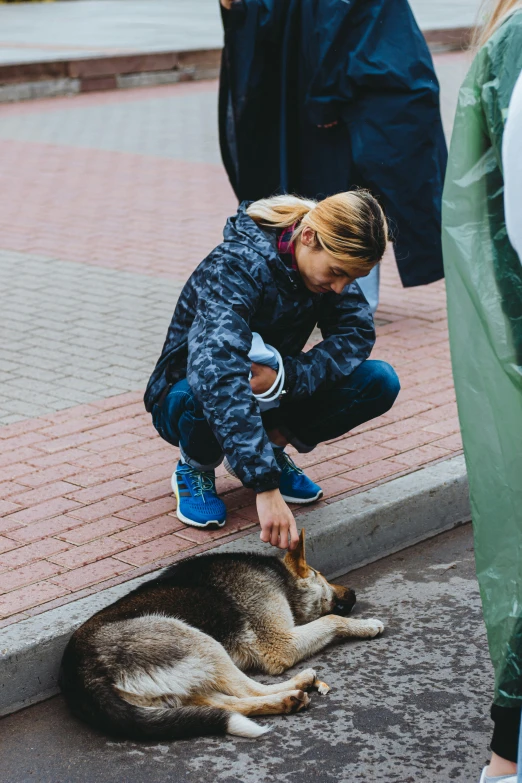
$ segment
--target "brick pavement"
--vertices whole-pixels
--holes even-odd
[[[226,529],[212,532],[188,530],[177,521],[169,482],[177,451],[160,440],[141,404],[142,390],[159,351],[181,283],[204,254],[219,240],[223,220],[234,208],[233,196],[215,154],[214,122],[205,125],[217,86],[212,83],[53,100],[11,107],[0,113],[0,170],[4,183],[0,224],[0,282],[8,292],[0,317],[0,327],[5,337],[0,348],[0,412],[4,426],[0,428],[0,624],[8,624],[146,572],[229,537],[240,536],[255,525],[254,495],[220,469],[217,483],[230,512]],[[448,352],[443,282],[419,289],[402,290],[392,258],[383,263],[382,303],[378,313],[378,341],[372,357],[388,360],[397,368],[403,386],[399,400],[387,415],[296,459],[326,490],[321,506],[461,451]],[[437,61],[446,80],[459,81],[465,65],[462,55],[443,55]],[[177,139],[169,139],[164,124],[179,111],[191,121],[172,126]],[[114,122],[122,131],[120,150],[114,133],[104,128]],[[70,121],[81,135],[62,127]],[[450,91],[445,110],[454,110]],[[60,131],[52,143],[52,124]]]
[[[146,382],[155,356],[160,352],[175,301],[182,286],[181,279],[168,281],[151,276],[47,257],[40,257],[12,251],[0,250],[0,288],[11,293],[4,301],[0,315],[0,329],[3,339],[0,345],[0,423],[6,424],[16,419],[43,414],[139,388]]]

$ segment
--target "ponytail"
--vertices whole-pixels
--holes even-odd
[[[356,190],[336,194],[319,202],[290,195],[277,196],[253,202],[246,210],[248,215],[259,225],[280,229],[295,226],[291,241],[297,241],[304,227],[308,226],[315,232],[316,242],[315,250],[324,250],[334,257],[357,276],[366,275],[375,264],[379,262],[384,254],[388,238],[387,222],[382,209],[374,197],[367,190]]]
[[[248,215],[258,224],[278,228],[286,228],[301,222],[304,217],[316,206],[317,202],[310,199],[306,199],[291,195],[282,195],[259,200],[252,203],[246,210]]]

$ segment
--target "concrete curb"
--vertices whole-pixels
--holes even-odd
[[[84,92],[101,91],[215,78],[219,75],[221,49],[212,49],[175,52],[154,52],[128,55],[95,57],[87,58],[0,65],[0,103],[63,95],[72,95]]]
[[[458,27],[454,28],[447,28],[424,30],[422,31],[430,49],[433,52],[465,50],[470,46],[475,28],[473,27]]]
[[[331,578],[381,558],[464,523],[470,519],[467,476],[463,457],[459,456],[396,479],[328,506],[299,516],[299,525],[307,529],[307,556],[310,562]],[[148,574],[10,626],[0,632],[0,717],[47,698],[58,692],[57,679],[60,660],[67,641],[73,631],[92,614],[116,600],[156,574]],[[254,551],[267,554],[267,547],[261,543],[257,532],[212,550],[213,552]]]
[[[87,92],[159,85],[186,81],[218,78],[220,65],[221,48],[171,52],[154,52],[120,55],[100,56],[85,58],[0,65],[0,103],[59,96],[64,96]],[[460,27],[427,30],[423,31],[428,44],[433,52],[462,50],[468,46],[471,38],[472,28]]]

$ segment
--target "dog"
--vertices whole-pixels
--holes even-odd
[[[347,616],[356,602],[353,590],[330,583],[306,562],[304,529],[297,548],[282,558],[245,553],[205,555],[182,561],[92,617],[75,631],[64,652],[60,674],[60,685],[71,712],[96,728],[111,735],[140,740],[168,740],[214,734],[230,734],[257,739],[271,727],[261,726],[247,716],[296,713],[308,707],[310,699],[305,691],[315,688],[324,695],[330,688],[316,678],[315,670],[307,668],[285,682],[265,686],[244,674],[245,670],[254,669],[277,676],[336,640],[353,637],[368,638],[378,636],[385,626],[377,619],[351,619]]]

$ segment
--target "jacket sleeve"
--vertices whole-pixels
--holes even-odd
[[[342,4],[335,0],[324,0],[316,10],[314,18],[310,18],[309,23],[314,25],[315,32],[307,51],[307,67],[309,75],[306,102],[308,117],[315,124],[324,124],[340,118],[340,109],[361,98],[361,91],[404,94],[427,87],[425,82],[434,80],[434,71],[427,45],[406,0],[346,0]]]
[[[205,416],[232,468],[244,485],[260,492],[278,488],[280,472],[263,425],[258,405],[252,393],[249,381],[250,362],[248,358],[252,337],[249,321],[262,295],[262,282],[252,275],[244,258],[231,252],[226,254],[220,253],[214,260],[212,271],[199,294],[196,316],[189,332],[188,347],[187,380],[202,407]]]
[[[303,398],[311,396],[320,388],[328,388],[338,381],[348,376],[364,361],[369,357],[375,341],[375,333],[373,319],[370,308],[357,284],[353,283],[345,288],[341,295],[327,294],[323,296],[319,306],[318,324],[324,339],[308,352],[302,352],[296,357],[285,357],[284,363],[287,380],[287,389],[290,397]]]

